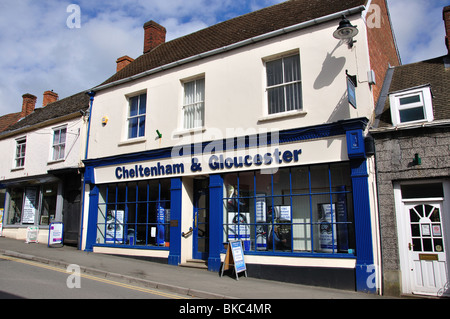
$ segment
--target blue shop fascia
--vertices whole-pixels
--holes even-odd
[[[177,266],[190,260],[203,260],[210,271],[219,272],[226,252],[226,243],[236,240],[242,241],[249,276],[274,280],[376,293],[376,267],[373,231],[373,201],[368,167],[372,153],[366,151],[367,140],[364,135],[368,121],[365,117],[332,123],[277,132],[277,140],[257,135],[181,146],[174,157],[174,148],[161,149],[97,159],[85,160],[82,248],[87,251],[144,257],[150,260]]]

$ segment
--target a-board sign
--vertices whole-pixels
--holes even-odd
[[[55,223],[51,223],[49,226],[49,230],[48,245],[49,247],[53,245],[62,245],[63,243],[63,223],[59,222]]]
[[[26,243],[38,243],[38,241],[39,227],[35,226],[29,226],[31,227],[27,227],[26,239]]]
[[[246,278],[247,276],[246,268],[242,243],[241,239],[236,241],[229,241],[227,247],[227,251],[222,269],[221,276],[223,276],[223,271],[230,269],[230,266],[234,266],[234,270],[236,275],[236,279],[239,280],[238,275],[241,272],[245,272]]]

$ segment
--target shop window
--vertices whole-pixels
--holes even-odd
[[[268,108],[268,115],[302,109],[302,88],[300,62],[300,54],[294,55],[275,60],[266,62],[267,84]]]
[[[52,184],[45,184],[41,186],[30,186],[22,188],[13,188],[8,190],[9,196],[9,201],[7,205],[7,225],[48,225],[57,219],[57,200],[58,186],[57,182]]]
[[[204,126],[205,99],[205,78],[200,79],[184,83],[184,101],[183,105],[184,121],[184,129],[189,129],[200,128]]]
[[[128,139],[132,139],[145,136],[146,113],[147,105],[147,94],[143,94],[138,96],[132,97],[129,100],[128,126]]]
[[[355,250],[353,219],[352,192],[350,170],[348,163],[304,167],[286,168],[280,169],[272,174],[263,174],[259,171],[224,175],[223,222],[223,241],[242,240],[246,252],[293,254],[298,253],[353,254]]]
[[[24,189],[22,188],[14,188],[9,191],[9,202],[7,206],[8,208],[8,215],[7,224],[12,225],[20,224],[21,222],[22,213],[23,201]]]
[[[58,184],[46,184],[48,185],[43,185],[42,190],[42,204],[40,210],[40,225],[48,225],[56,220],[56,216],[57,194],[58,188]]]
[[[170,240],[170,179],[158,181],[154,180],[130,183],[110,184],[101,186],[100,191],[98,208],[97,231],[97,244],[136,246],[168,247]]]

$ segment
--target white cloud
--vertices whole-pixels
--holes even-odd
[[[393,25],[401,57],[404,64],[416,62],[444,55],[447,53],[444,40],[445,38],[445,29],[442,14],[443,7],[450,4],[449,0],[388,0]]]

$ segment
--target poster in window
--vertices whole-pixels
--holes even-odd
[[[334,215],[335,213],[335,204],[319,204],[319,217],[320,215],[319,224],[319,239],[320,251],[325,252],[337,252],[337,243],[335,239],[336,233],[336,227]]]
[[[120,210],[110,210],[107,215],[106,236],[106,243],[123,243],[124,229],[123,225],[124,219],[124,211]]]
[[[250,250],[250,224],[249,226],[250,218],[250,213],[246,212],[245,213],[241,212],[242,213],[234,212],[228,212],[228,240],[231,241],[238,240],[242,240],[244,245],[244,250]]]
[[[35,188],[27,188],[25,192],[25,199],[23,208],[23,212],[22,223],[25,224],[34,224],[35,222],[35,218],[37,207],[36,209],[37,199],[37,195],[36,197],[37,189]]]

